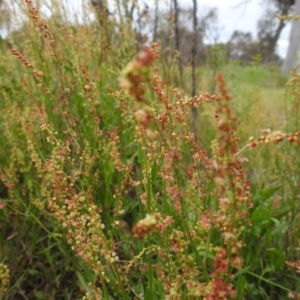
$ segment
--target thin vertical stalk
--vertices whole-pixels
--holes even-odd
[[[158,15],[159,11],[158,0],[155,0],[155,15],[154,26],[153,41],[155,42],[157,40],[157,36],[158,22]]]
[[[173,0],[174,6],[174,14],[175,19],[174,22],[175,22],[174,26],[175,34],[175,49],[179,54],[178,60],[178,64],[180,79],[180,85],[183,89],[183,73],[182,62],[180,52],[180,37],[178,24],[179,20],[179,9],[177,0]]]
[[[196,94],[196,64],[197,44],[197,29],[198,25],[197,12],[197,0],[193,0],[193,32],[194,36],[193,37],[192,58],[192,96],[193,98]],[[196,139],[197,140],[198,140],[197,127],[196,125],[198,117],[198,112],[196,107],[192,107],[192,123],[193,129]]]

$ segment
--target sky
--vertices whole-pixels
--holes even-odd
[[[234,31],[237,30],[251,32],[253,37],[256,37],[257,33],[257,21],[262,15],[266,7],[262,0],[247,0],[249,1],[241,0],[197,0],[198,9],[199,15],[203,11],[207,11],[211,8],[215,7],[217,8],[220,31],[220,41],[224,42],[228,41]],[[277,45],[277,53],[283,58],[285,57],[289,41],[289,34],[291,25],[287,24],[283,30]],[[178,0],[179,5],[186,7],[191,7],[194,1],[190,0]],[[146,0],[149,6],[153,5],[154,0]],[[167,1],[165,0],[159,0],[159,4]]]
[[[219,21],[222,28],[221,31],[221,39],[225,41],[229,39],[231,35],[234,30],[250,31],[255,38],[257,34],[257,22],[259,18],[263,15],[263,11],[266,7],[262,0],[252,0],[245,4],[243,4],[244,0],[198,0],[199,9],[202,6],[217,7],[218,11]],[[277,45],[277,51],[280,56],[284,58],[286,54],[289,41],[289,36],[291,25],[292,24],[288,23],[283,30]],[[191,1],[182,0],[182,4],[186,5]]]
[[[262,0],[197,0],[198,9],[199,15],[209,11],[210,8],[217,7],[220,33],[219,40],[222,42],[227,42],[235,30],[251,32],[253,37],[256,37],[257,33],[257,21],[262,15],[267,4]],[[277,53],[283,58],[285,57],[289,41],[289,34],[291,26],[289,22],[285,27],[282,32],[277,45]],[[191,7],[193,4],[193,0],[178,0],[179,6],[186,7]],[[142,5],[146,4],[150,7],[154,8],[155,0],[137,0]],[[158,0],[159,5],[160,7],[165,6],[171,0]],[[74,3],[80,1],[90,1],[88,0],[68,0]],[[115,1],[113,0],[107,0],[109,5]]]
[[[238,30],[247,32],[251,32],[253,37],[255,38],[257,33],[257,21],[263,13],[266,7],[265,0],[197,0],[198,10],[199,16],[204,15],[212,8],[217,8],[218,17],[219,37],[218,41],[223,42],[227,42],[235,30]],[[287,24],[283,30],[277,45],[277,53],[283,58],[285,58],[289,41],[289,35],[291,24]],[[76,13],[77,17],[80,16],[80,12],[82,11],[82,4],[87,5],[91,0],[62,0],[62,2],[66,3],[68,8],[72,11]],[[146,3],[150,8],[154,8],[155,0],[136,0],[142,8]],[[179,6],[187,8],[193,6],[193,0],[178,0]],[[161,8],[168,6],[169,2],[174,0],[158,0],[159,6]],[[107,0],[109,6],[111,7],[116,0]]]

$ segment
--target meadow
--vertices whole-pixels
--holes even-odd
[[[166,52],[156,40],[146,46],[138,45],[131,23],[123,17],[121,7],[119,17],[98,14],[99,21],[68,23],[65,9],[54,0],[52,18],[43,17],[30,0],[26,0],[21,8],[25,16],[21,27],[0,42],[0,300],[51,299],[103,299],[108,300],[131,299],[144,300],[300,299],[299,217],[300,201],[300,128],[300,77],[295,69],[289,78],[282,77],[277,65],[264,65],[257,59],[247,63],[225,59],[221,50],[213,68],[209,63],[196,67],[197,96],[191,96],[192,78],[190,66],[185,66],[181,76],[176,55],[161,55]],[[91,14],[84,11],[84,18],[89,19]]]

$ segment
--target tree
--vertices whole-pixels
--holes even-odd
[[[253,40],[251,33],[248,32],[234,31],[230,39],[227,44],[227,49],[229,58],[233,59],[237,59],[242,61],[244,62],[248,62],[252,60],[253,56],[259,54],[259,50],[258,43]]]
[[[278,18],[275,16],[284,16],[290,14],[293,9],[296,0],[264,0],[264,2],[267,6],[262,17],[258,22],[257,26],[258,30],[258,40],[255,46],[259,47],[259,52],[262,56],[262,60],[265,62],[275,61],[279,59],[278,55],[276,53],[276,47],[281,33],[286,24],[285,18]],[[250,0],[244,0],[240,5],[244,5],[252,1]]]
[[[299,52],[300,42],[300,20],[295,20],[293,22],[290,34],[289,41],[289,46],[287,52],[287,54],[282,67],[282,73],[286,75],[288,75],[293,67],[300,63],[299,56],[300,50]],[[294,14],[296,15],[300,15],[300,0],[296,0]]]
[[[258,25],[258,38],[261,49],[260,50],[262,56],[264,61],[267,62],[273,61],[276,57],[275,50],[276,52],[276,46],[279,39],[281,33],[286,24],[284,17],[279,19],[275,16],[283,16],[289,14],[292,9],[294,4],[294,0],[269,0],[273,5],[271,8],[268,4],[268,8],[266,10],[263,18],[259,20]]]
[[[107,20],[109,12],[106,6],[102,0],[91,0],[91,3],[92,5],[95,9],[97,13],[99,22],[101,26],[107,24]]]

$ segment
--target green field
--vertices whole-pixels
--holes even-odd
[[[131,24],[124,19],[103,18],[101,22],[67,23],[61,5],[53,6],[53,18],[43,19],[28,0],[21,9],[26,15],[22,27],[0,42],[0,300],[51,299],[137,299],[154,300],[289,299],[300,299],[299,215],[300,203],[300,76],[295,72],[289,79],[280,75],[279,66],[261,64],[256,58],[250,63],[221,59],[213,66],[209,63],[196,67],[196,96],[191,98],[192,80],[191,65],[184,66],[181,80],[177,59],[170,50],[170,57],[162,56],[166,51],[156,42],[145,48],[138,47]]]

